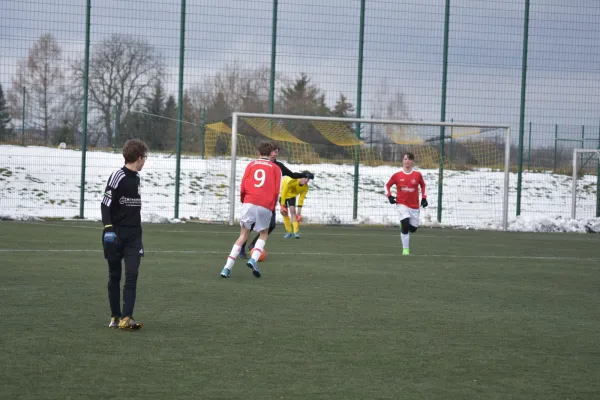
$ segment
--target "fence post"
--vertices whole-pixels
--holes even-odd
[[[557,152],[558,134],[558,126],[559,125],[555,124],[555,131],[554,140],[555,144],[554,149],[554,160],[553,173],[556,173],[557,161]]]
[[[180,188],[180,168],[181,160],[182,138],[183,101],[184,66],[185,27],[186,4],[186,0],[181,0],[180,19],[180,33],[179,56],[179,71],[178,94],[178,108],[177,131],[176,167],[175,176],[175,193],[174,218],[179,218]]]
[[[116,100],[114,110],[115,115],[114,119],[114,123],[113,148],[113,153],[117,153],[118,133],[118,128],[119,122],[118,124],[119,119],[119,115],[118,110],[119,112],[118,100]]]
[[[25,85],[22,90],[22,113],[21,140],[21,145],[24,146],[25,144],[25,137],[24,139],[25,133],[25,120],[26,116],[25,112],[26,102],[26,90]]]
[[[527,68],[528,48],[529,14],[530,0],[525,0],[524,19],[523,47],[522,54],[521,91],[519,128],[518,165],[516,211],[516,215],[519,216],[521,212],[522,180],[523,158],[524,121],[525,113],[526,81]]]
[[[597,172],[596,193],[596,217],[599,218],[600,216],[600,163],[600,154],[597,163]],[[598,141],[597,149],[600,150],[600,126],[599,124]]]
[[[358,63],[357,90],[357,95],[356,118],[361,118],[362,96],[363,60],[364,38],[365,14],[365,4],[366,0],[361,0],[359,36]],[[359,153],[360,145],[358,143],[355,154],[354,177],[353,211],[353,220],[357,220],[358,209],[359,163]],[[360,122],[356,124],[356,136],[359,142],[360,140],[361,126]]]
[[[372,147],[373,133],[373,125],[371,122],[370,127],[370,151],[372,151]],[[373,114],[371,114],[371,119],[373,119]]]
[[[528,161],[527,170],[530,171],[530,167],[531,151],[531,140],[532,128],[532,124],[530,120],[529,126],[529,130],[528,147]]]
[[[584,149],[585,147],[584,139],[585,135],[584,130],[584,125],[582,125],[581,128],[581,148]]]
[[[86,162],[87,140],[88,98],[89,76],[90,39],[91,17],[91,0],[87,0],[86,9],[86,26],[84,72],[83,114],[82,129],[82,157],[81,172],[80,195],[80,213],[79,218],[84,219],[85,199],[85,178]]]
[[[205,157],[205,145],[206,125],[206,107],[203,107],[202,118],[201,132],[202,136],[201,141],[201,156],[203,160]]]
[[[448,68],[448,52],[449,30],[450,6],[450,0],[446,0],[445,9],[443,55],[442,87],[441,110],[440,122],[445,122],[446,104],[447,76]],[[445,137],[444,139],[445,131],[445,126],[440,126],[440,158],[438,178],[437,220],[440,224],[442,219],[443,185],[444,161]]]
[[[454,127],[450,127],[450,131],[449,156],[448,161],[449,159],[449,163],[452,163],[453,155],[453,131]],[[451,118],[451,122],[454,122],[453,118],[452,120]]]
[[[276,49],[278,10],[278,0],[273,0],[272,11],[272,24],[271,47],[271,62],[270,73],[269,96],[269,113],[272,114],[274,113],[274,99],[275,83],[276,61]]]

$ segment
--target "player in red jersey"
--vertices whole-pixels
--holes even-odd
[[[251,268],[254,276],[260,278],[261,274],[258,267],[258,260],[265,246],[268,236],[268,231],[273,211],[277,203],[281,179],[281,171],[278,165],[268,159],[275,146],[270,142],[259,144],[258,150],[261,157],[249,163],[246,168],[241,183],[240,196],[242,204],[240,223],[241,228],[240,235],[233,246],[231,252],[221,273],[221,277],[226,278],[230,276],[232,267],[252,229],[259,232],[260,236],[255,245],[250,259],[248,259],[247,266]]]
[[[396,208],[400,218],[401,226],[401,238],[403,249],[402,255],[410,255],[409,247],[410,233],[414,233],[418,228],[420,221],[419,217],[420,213],[419,206],[419,185],[421,189],[421,197],[420,206],[424,208],[428,206],[426,191],[426,185],[420,172],[413,170],[414,160],[414,154],[409,152],[404,154],[403,159],[403,166],[402,170],[392,175],[386,185],[386,194],[391,204],[396,204]],[[396,198],[391,193],[391,187],[396,185]]]

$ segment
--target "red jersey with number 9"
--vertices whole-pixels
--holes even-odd
[[[250,162],[247,166],[242,179],[240,191],[241,202],[257,205],[274,211],[277,202],[281,180],[281,170],[277,165],[266,158],[263,158]]]

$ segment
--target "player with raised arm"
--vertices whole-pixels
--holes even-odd
[[[283,177],[280,195],[280,211],[283,217],[284,224],[286,231],[284,238],[300,238],[299,229],[299,223],[301,222],[302,218],[301,214],[304,201],[309,189],[308,183],[312,174],[307,171],[302,171],[305,177],[298,179],[293,179],[289,177]],[[296,197],[299,196],[297,204],[296,206]]]
[[[277,202],[281,180],[281,171],[278,165],[271,161],[269,157],[275,147],[270,141],[259,144],[258,150],[260,158],[249,163],[246,168],[241,182],[240,195],[242,206],[240,222],[240,235],[234,244],[224,267],[221,272],[221,277],[226,278],[230,277],[232,268],[242,248],[247,240],[251,230],[259,232],[259,237],[255,244],[250,258],[247,262],[247,266],[252,269],[253,276],[260,278],[261,274],[257,264],[268,238],[268,231],[273,212]]]
[[[410,255],[409,247],[410,237],[410,233],[415,233],[420,223],[419,194],[419,185],[421,189],[421,197],[420,206],[424,208],[428,206],[426,191],[426,185],[420,172],[413,170],[414,162],[414,153],[406,152],[403,157],[403,169],[391,176],[386,185],[386,194],[391,205],[396,203],[396,209],[400,218],[401,228],[401,240],[403,248],[402,255]],[[396,186],[397,194],[395,198],[390,191],[392,186]]]
[[[314,174],[307,171],[303,173],[295,173],[288,169],[284,164],[277,160],[279,154],[280,148],[279,144],[276,142],[272,142],[273,150],[269,156],[270,161],[276,164],[280,169],[283,177],[288,176],[295,179],[306,177],[310,179],[314,179]],[[275,229],[276,225],[276,219],[275,208],[273,208],[272,215],[269,227],[268,234],[269,234]],[[245,250],[246,243],[245,242],[240,253],[240,257],[247,258]],[[250,249],[254,248],[259,236],[257,236],[251,243]]]

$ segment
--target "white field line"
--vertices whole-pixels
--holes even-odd
[[[459,255],[437,254],[426,254],[422,255],[411,255],[410,258],[442,258],[465,259],[486,259],[509,260],[547,260],[570,261],[593,262],[600,261],[600,258],[586,257],[570,257],[548,256],[493,256]],[[0,253],[100,253],[104,250],[98,249],[2,249],[0,248]],[[400,253],[354,253],[314,252],[307,252],[303,251],[303,256],[314,256],[318,257],[325,256],[329,256],[342,257],[347,256],[356,257],[360,256],[377,257],[398,257]],[[216,254],[227,255],[222,251],[189,250],[150,250],[146,253],[179,254]],[[284,256],[298,254],[295,252],[277,252],[269,251],[269,254],[284,255]]]

